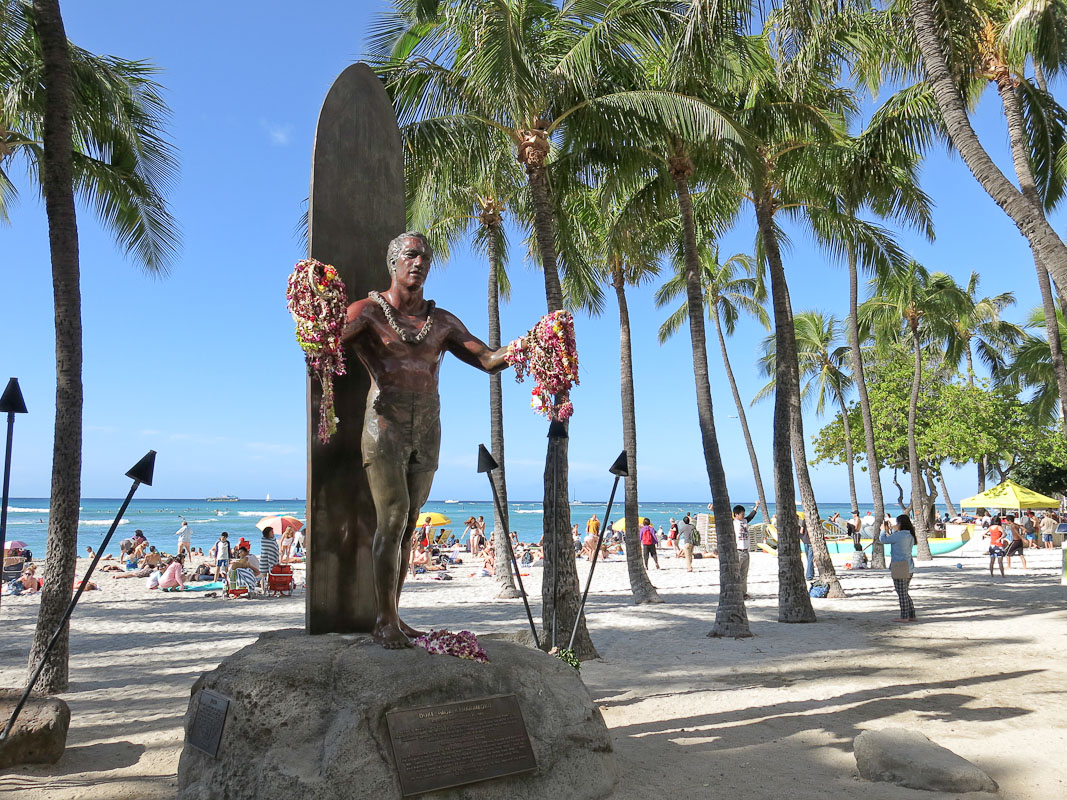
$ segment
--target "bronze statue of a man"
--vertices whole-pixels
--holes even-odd
[[[433,253],[422,233],[404,232],[388,245],[387,262],[391,277],[390,289],[349,305],[343,342],[352,348],[372,378],[361,440],[363,459],[377,515],[377,523],[372,550],[377,616],[372,634],[387,649],[411,646],[410,637],[421,635],[398,617],[398,601],[405,578],[418,513],[429,494],[437,464],[440,444],[439,369],[445,352],[450,352],[463,361],[491,374],[506,369],[506,347],[494,351],[470,333],[458,318],[423,298],[423,290]]]

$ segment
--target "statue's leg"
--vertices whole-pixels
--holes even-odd
[[[406,467],[402,464],[388,459],[378,459],[365,467],[377,516],[377,524],[372,547],[375,591],[378,611],[373,632],[374,638],[387,648],[399,648],[412,646],[408,636],[401,630],[397,610],[397,587],[402,584],[410,548],[409,519],[411,515]],[[406,539],[408,546],[403,547]]]
[[[402,546],[401,555],[402,559],[396,586],[396,597],[398,603],[408,571],[403,566],[409,562],[413,536],[418,520],[419,512],[429,496],[435,472],[412,472],[408,477],[409,511]],[[415,629],[400,620],[399,625],[401,630],[410,637],[422,636],[424,632]]]

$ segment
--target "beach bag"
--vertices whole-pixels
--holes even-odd
[[[890,570],[893,580],[908,580],[910,576],[910,568],[908,563],[903,561],[898,561],[896,562],[892,562]]]
[[[701,540],[699,531],[694,527],[690,538],[691,542],[694,546],[698,546],[701,544]]]
[[[813,598],[824,598],[828,596],[829,590],[829,586],[823,583],[813,582],[810,587],[809,592],[809,596]]]

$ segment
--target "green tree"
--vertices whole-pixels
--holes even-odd
[[[1027,333],[1010,351],[1010,362],[994,373],[996,382],[1014,392],[1030,391],[1028,406],[1032,418],[1036,424],[1062,423],[1058,416],[1061,408],[1057,383],[1055,379],[1052,352],[1047,339]],[[1043,308],[1037,308],[1032,311],[1026,328],[1047,330]],[[1067,324],[1062,311],[1057,310],[1057,326],[1060,342],[1067,348]]]
[[[709,320],[714,323],[724,368],[734,400],[749,457],[761,512],[765,521],[769,520],[768,506],[757,456],[751,435],[744,406],[739,393],[727,350],[726,335],[734,335],[737,322],[743,312],[754,317],[765,327],[769,329],[769,318],[762,304],[766,298],[766,291],[753,259],[746,254],[738,253],[721,262],[719,246],[701,235],[698,239],[701,286],[704,306]],[[684,254],[679,247],[675,252],[673,262],[676,273],[657,290],[655,299],[658,308],[676,301],[686,290],[686,267]],[[659,328],[659,340],[662,345],[681,328],[688,316],[687,303],[676,309]]]
[[[82,330],[76,194],[89,201],[119,244],[149,271],[164,272],[175,252],[179,235],[162,197],[174,171],[174,154],[161,132],[169,112],[153,79],[156,69],[148,63],[92,54],[67,42],[58,0],[8,0],[0,4],[0,118],[3,129],[0,165],[0,217],[17,194],[9,163],[23,161],[43,194],[48,221],[55,318],[57,387],[46,576],[29,661],[31,669],[38,663],[71,598],[77,552],[82,440]],[[37,685],[37,690],[53,694],[68,689],[69,628],[65,626]]]

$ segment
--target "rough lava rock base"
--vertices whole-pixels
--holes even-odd
[[[63,755],[71,716],[69,706],[62,699],[37,695],[31,695],[23,709],[9,737],[0,748],[0,769],[25,764],[55,764]],[[24,690],[20,689],[0,689],[0,727],[6,724]]]
[[[910,788],[933,791],[960,793],[973,792],[998,792],[998,784],[978,767],[951,751],[934,743],[924,735],[916,731],[890,728],[863,732],[854,741],[854,752],[860,773],[866,780],[891,782]]]
[[[258,641],[224,660],[214,671],[204,674],[193,687],[184,727],[189,730],[199,689],[209,689],[232,698],[217,759],[185,744],[178,769],[180,800],[343,800],[400,798],[400,791],[385,719],[386,712],[499,694],[517,694],[538,765],[537,772],[491,780],[419,796],[452,800],[484,800],[507,797],[522,800],[592,800],[609,796],[615,785],[617,770],[608,730],[579,675],[561,661],[542,652],[504,641],[482,640],[489,664],[430,654],[420,648],[397,651],[384,650],[365,634],[310,636],[298,629],[264,633]]]

